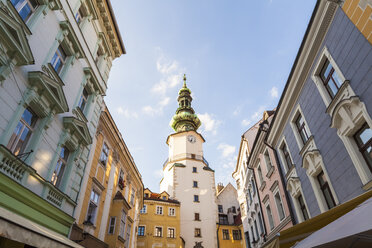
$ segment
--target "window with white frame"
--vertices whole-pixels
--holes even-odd
[[[148,205],[144,204],[142,209],[140,211],[141,214],[143,214],[147,213],[147,206]]]
[[[88,91],[84,88],[79,100],[78,106],[83,113],[87,104],[89,95]]]
[[[273,167],[269,154],[268,150],[266,149],[264,153],[264,158],[267,170],[269,172]]]
[[[97,212],[98,210],[100,194],[95,190],[93,189],[91,192],[90,200],[89,202],[87,214],[87,218],[86,222],[88,223],[95,224]]]
[[[251,225],[251,230],[252,242],[253,244],[256,240],[254,233],[253,226],[254,225]],[[257,238],[258,240],[258,237]]]
[[[22,116],[15,129],[8,143],[7,148],[16,156],[20,154],[24,151],[29,140],[33,132],[36,125],[36,123],[38,119],[36,115],[31,109],[27,108],[22,115]]]
[[[156,206],[156,214],[159,215],[163,215],[163,207],[161,206]]]
[[[131,230],[131,225],[132,224],[128,223],[126,229],[125,245],[125,247],[129,247],[130,238]]]
[[[299,149],[300,151],[310,138],[311,137],[311,133],[308,126],[302,111],[300,107],[300,105],[298,105],[293,114],[291,123],[290,124],[294,133],[295,138],[297,142]]]
[[[309,217],[306,205],[305,204],[304,200],[301,193],[297,196],[297,200],[301,213],[301,217],[302,215],[303,220],[308,220],[309,218]]]
[[[116,217],[110,217],[108,230],[108,234],[114,234],[115,231]]]
[[[257,168],[258,176],[260,181],[260,185],[262,185],[264,181],[262,171],[260,164],[258,164]]]
[[[51,179],[52,184],[54,185],[58,188],[60,187],[64,172],[67,165],[68,158],[70,153],[68,149],[64,146],[62,146],[59,158]]]
[[[372,173],[372,131],[370,127],[369,127],[367,123],[364,123],[360,129],[355,133],[354,138],[358,147],[358,148],[364,159],[371,173]]]
[[[257,238],[258,236],[259,238],[259,234],[258,229],[257,222],[258,221],[254,220],[254,225]]]
[[[120,170],[118,180],[118,185],[120,189],[123,189],[124,187],[124,172],[121,168]]]
[[[11,0],[11,2],[14,7],[17,11],[24,22],[26,22],[35,11],[36,9],[39,5],[37,1],[38,0]]]
[[[156,237],[162,237],[162,227],[158,226],[155,226],[155,230],[154,235]]]
[[[264,230],[263,225],[263,221],[262,217],[261,212],[258,212],[258,220],[260,228],[260,234],[263,234]]]
[[[171,227],[169,228],[168,229],[168,233],[167,237],[170,238],[175,238],[176,237],[175,234],[175,228]]]
[[[288,149],[288,147],[284,139],[283,140],[280,146],[279,147],[279,154],[282,160],[283,166],[284,164],[284,169],[288,172],[293,166],[292,158],[291,157],[290,153]]]
[[[138,234],[136,235],[141,236],[145,236],[145,226],[139,226],[138,229]]]
[[[274,197],[275,201],[279,216],[280,221],[282,221],[285,217],[284,209],[283,207],[282,200],[280,195],[279,190],[275,193]]]
[[[342,72],[333,58],[328,49],[324,47],[320,55],[312,75],[312,78],[320,93],[327,108],[326,111],[331,117],[331,127],[337,129],[337,133],[343,142],[347,150],[361,180],[364,185],[363,188],[367,190],[372,187],[372,173],[367,160],[363,154],[361,157],[360,147],[356,144],[355,135],[362,126],[366,123],[370,128],[372,125],[372,121],[364,103],[355,93],[348,80],[346,80]],[[338,97],[333,96],[338,95]]]
[[[327,108],[331,102],[339,91],[341,87],[346,80],[343,74],[337,65],[337,64],[331,55],[326,47],[324,47],[315,66],[315,69],[312,75],[312,78],[317,87],[324,102]]]
[[[135,198],[135,193],[136,193],[135,189],[132,188],[130,199],[130,203],[133,207],[134,204]]]
[[[222,229],[222,231],[223,237],[222,235],[223,239],[224,240],[229,240],[229,230],[227,229]]]
[[[119,236],[124,239],[126,237],[124,236],[125,234],[126,220],[127,216],[126,212],[122,210],[121,214],[120,223]]]
[[[55,53],[52,58],[51,63],[52,66],[57,73],[60,73],[63,67],[66,62],[66,60],[67,56],[65,51],[61,45],[59,45]]]
[[[298,113],[297,118],[295,120],[295,124],[298,132],[300,136],[303,143],[304,145],[310,137],[310,132],[308,130],[307,126],[301,113]]]
[[[109,149],[106,143],[103,143],[102,149],[99,159],[100,164],[103,164],[101,165],[106,166],[108,160],[109,150]]]
[[[270,230],[273,230],[274,228],[274,222],[271,210],[269,203],[266,205],[266,212],[268,217],[270,228]]]
[[[171,216],[175,216],[176,215],[175,212],[176,211],[175,208],[171,208],[171,207],[167,210],[169,210],[168,215]]]
[[[330,209],[336,206],[336,204],[326,177],[323,171],[322,171],[318,174],[317,179],[318,183],[324,199],[327,205],[328,209]]]
[[[195,228],[194,231],[194,237],[201,237],[201,229],[199,228]]]

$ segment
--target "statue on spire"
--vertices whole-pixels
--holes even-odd
[[[176,132],[191,131],[197,131],[201,124],[200,120],[195,113],[195,112],[191,106],[192,99],[191,95],[191,91],[187,88],[186,81],[186,75],[184,74],[183,78],[184,84],[183,82],[183,86],[179,91],[179,95],[177,101],[178,99],[179,106],[176,112],[171,121],[170,125]]]

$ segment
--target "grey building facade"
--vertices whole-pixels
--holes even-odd
[[[281,168],[283,172],[292,207],[296,213],[297,222],[301,222],[354,198],[372,188],[371,147],[371,142],[372,90],[372,46],[343,11],[340,4],[333,1],[318,1],[304,38],[278,106],[277,113],[270,129],[267,142],[276,148]]]

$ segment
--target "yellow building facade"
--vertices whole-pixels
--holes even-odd
[[[143,186],[142,179],[119,131],[116,126],[106,106],[101,114],[95,138],[95,147],[89,164],[87,169],[88,173],[82,184],[86,184],[80,198],[80,207],[76,216],[76,221],[72,231],[72,237],[76,240],[81,240],[78,244],[88,247],[113,247],[122,248],[136,247],[136,230],[138,225],[139,213],[143,203]]]
[[[177,201],[169,198],[169,194],[165,191],[159,194],[151,192],[147,187],[144,191],[144,203],[141,211],[137,234],[137,247],[141,248],[162,247],[170,247],[179,248],[184,247],[183,241],[180,235],[180,203]]]
[[[343,5],[342,8],[345,12],[346,14],[349,18],[361,32],[372,45],[372,5],[371,1],[365,0],[346,0]]]
[[[218,224],[217,227],[218,239],[219,247],[222,248],[241,248],[245,247],[245,241],[243,236],[245,236],[241,234],[244,233],[242,225],[234,225],[236,224],[228,225]]]

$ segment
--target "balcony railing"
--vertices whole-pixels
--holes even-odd
[[[22,185],[26,188],[32,189],[32,191],[59,208],[64,209],[64,204],[67,200],[71,207],[71,205],[75,206],[76,204],[71,198],[62,192],[58,189],[51,183],[43,178],[31,167],[15,155],[3,145],[0,145],[0,172]],[[27,187],[27,181],[33,181],[33,187]],[[28,180],[27,177],[32,177],[32,180]],[[70,207],[67,208],[71,209]]]
[[[209,168],[209,164],[208,162],[203,156],[190,153],[184,153],[182,154],[174,155],[172,159],[167,158],[163,164],[163,169],[167,164],[167,163],[176,161],[187,158],[189,159],[193,159],[198,160],[204,162]]]
[[[30,173],[34,173],[35,171],[34,169],[30,167],[24,162],[11,153],[5,146],[1,145],[0,146],[0,171],[4,174],[21,184],[26,172]]]

